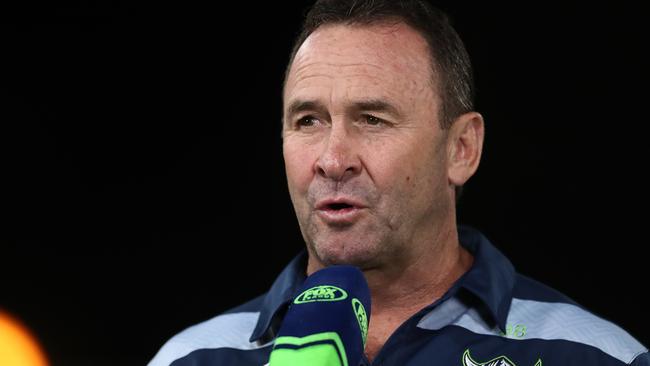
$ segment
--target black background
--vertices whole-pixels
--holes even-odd
[[[59,1],[45,4],[21,2],[19,6],[2,5],[2,67],[0,89],[0,143],[2,182],[0,249],[0,307],[20,318],[39,338],[54,365],[145,365],[166,339],[189,325],[207,319],[266,290],[286,262],[303,246],[287,193],[281,151],[280,126],[281,108],[280,87],[288,53],[306,3],[204,5],[181,2]],[[459,221],[480,228],[511,259],[519,271],[559,289],[598,314],[619,324],[648,345],[647,287],[646,188],[643,178],[646,168],[647,85],[641,78],[645,28],[636,18],[642,10],[620,2],[598,5],[589,3],[482,5],[466,1],[438,3],[450,13],[475,65],[478,92],[477,107],[488,123],[482,168],[468,185],[459,209]]]

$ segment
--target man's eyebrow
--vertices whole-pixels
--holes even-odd
[[[297,99],[290,103],[286,111],[286,116],[291,116],[298,113],[306,111],[325,112],[326,110],[325,106],[319,102],[314,100],[305,100]]]
[[[349,109],[356,111],[365,111],[386,112],[395,116],[401,116],[400,111],[394,105],[383,99],[365,99],[350,103]],[[313,100],[302,100],[298,99],[291,102],[286,111],[286,115],[289,116],[305,111],[326,112],[326,107],[320,102]]]
[[[352,108],[356,110],[363,111],[386,112],[398,117],[402,115],[396,106],[383,99],[367,99],[352,103]]]

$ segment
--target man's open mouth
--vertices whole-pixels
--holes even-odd
[[[345,209],[354,208],[354,206],[346,203],[333,203],[326,206],[328,210],[341,210]]]

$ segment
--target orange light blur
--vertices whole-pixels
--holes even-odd
[[[6,313],[0,311],[0,365],[5,366],[48,366],[47,360],[45,355],[35,338],[30,333],[20,322]]]

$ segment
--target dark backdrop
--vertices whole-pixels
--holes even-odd
[[[296,34],[304,4],[204,5],[168,1],[146,2],[95,1],[2,4],[2,67],[0,89],[0,140],[2,188],[0,246],[0,307],[21,318],[40,339],[54,365],[143,365],[149,360],[166,339],[187,326],[206,319],[264,291],[302,244],[285,185],[280,138],[280,86],[292,38]],[[459,221],[482,229],[522,272],[558,288],[595,312],[622,325],[646,344],[650,343],[646,302],[639,298],[647,293],[645,188],[641,178],[647,166],[644,129],[647,122],[645,83],[641,81],[641,50],[647,40],[644,26],[633,17],[641,11],[621,2],[602,5],[572,3],[533,5],[481,5],[467,1],[448,1],[440,5],[452,15],[475,64],[478,92],[477,107],[487,121],[487,137],[481,169],[468,185],[459,209]]]

